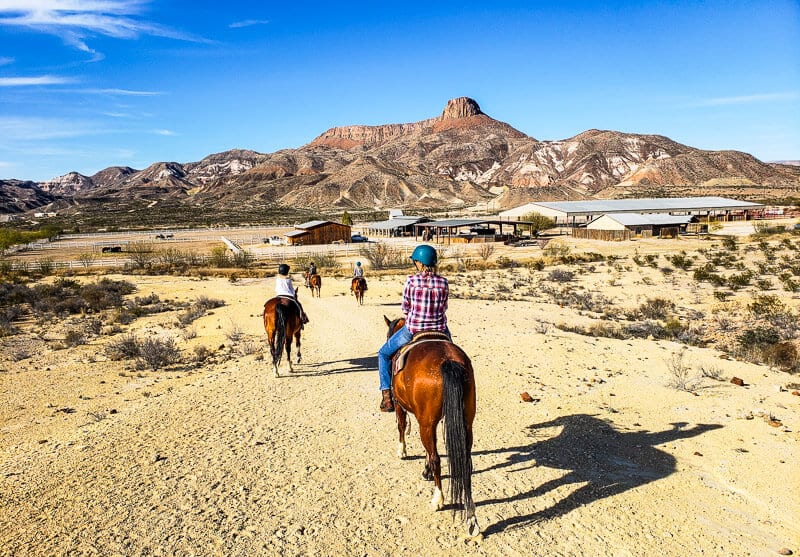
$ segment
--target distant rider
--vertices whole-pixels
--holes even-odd
[[[317,274],[317,269],[315,263],[311,261],[307,270],[305,278],[305,286],[310,289],[310,280],[313,275]]]

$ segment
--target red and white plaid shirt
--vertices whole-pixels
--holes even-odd
[[[438,275],[428,272],[422,272],[408,277],[404,286],[401,309],[406,317],[406,326],[412,334],[422,331],[445,331],[447,324],[446,312],[448,305],[449,287],[447,279]]]

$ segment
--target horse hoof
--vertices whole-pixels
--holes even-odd
[[[432,510],[437,511],[442,509],[444,505],[444,498],[442,493],[438,488],[434,490],[434,494],[431,502],[431,506]]]
[[[468,518],[466,522],[467,534],[471,539],[478,536],[481,534],[477,519],[474,515],[473,517]]]
[[[399,443],[398,446],[397,454],[398,458],[403,459],[407,458],[407,454],[406,447],[404,443]]]

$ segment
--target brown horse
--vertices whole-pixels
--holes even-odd
[[[311,289],[312,297],[316,294],[317,298],[321,297],[321,290],[322,280],[320,274],[314,274],[309,276],[307,272],[303,274],[306,280],[306,286]]]
[[[291,360],[291,350],[292,338],[294,337],[297,348],[297,363],[301,363],[301,336],[302,324],[299,306],[292,298],[277,296],[267,301],[264,305],[263,320],[272,358],[274,374],[278,378],[278,368],[281,362],[284,346],[286,352],[290,373],[294,371]]]
[[[351,282],[351,290],[355,297],[358,304],[363,306],[363,301],[364,293],[367,289],[367,283],[365,278],[361,277],[354,277]]]
[[[448,340],[425,340],[409,348],[405,355],[405,366],[391,379],[399,434],[398,457],[407,458],[405,438],[408,411],[418,420],[421,440],[426,452],[426,460],[422,478],[434,481],[435,486],[431,504],[434,510],[442,509],[444,499],[441,484],[441,465],[437,447],[437,424],[444,418],[444,433],[450,473],[450,497],[452,505],[462,507],[461,515],[465,520],[468,535],[477,536],[480,532],[475,512],[471,489],[472,464],[471,451],[473,439],[472,426],[476,411],[476,393],[473,369],[469,357],[457,346]],[[388,329],[387,339],[405,324],[403,318],[392,321],[384,316]]]

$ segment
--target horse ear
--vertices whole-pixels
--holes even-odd
[[[388,327],[391,323],[391,320],[389,320],[385,315],[383,316],[386,324]]]

